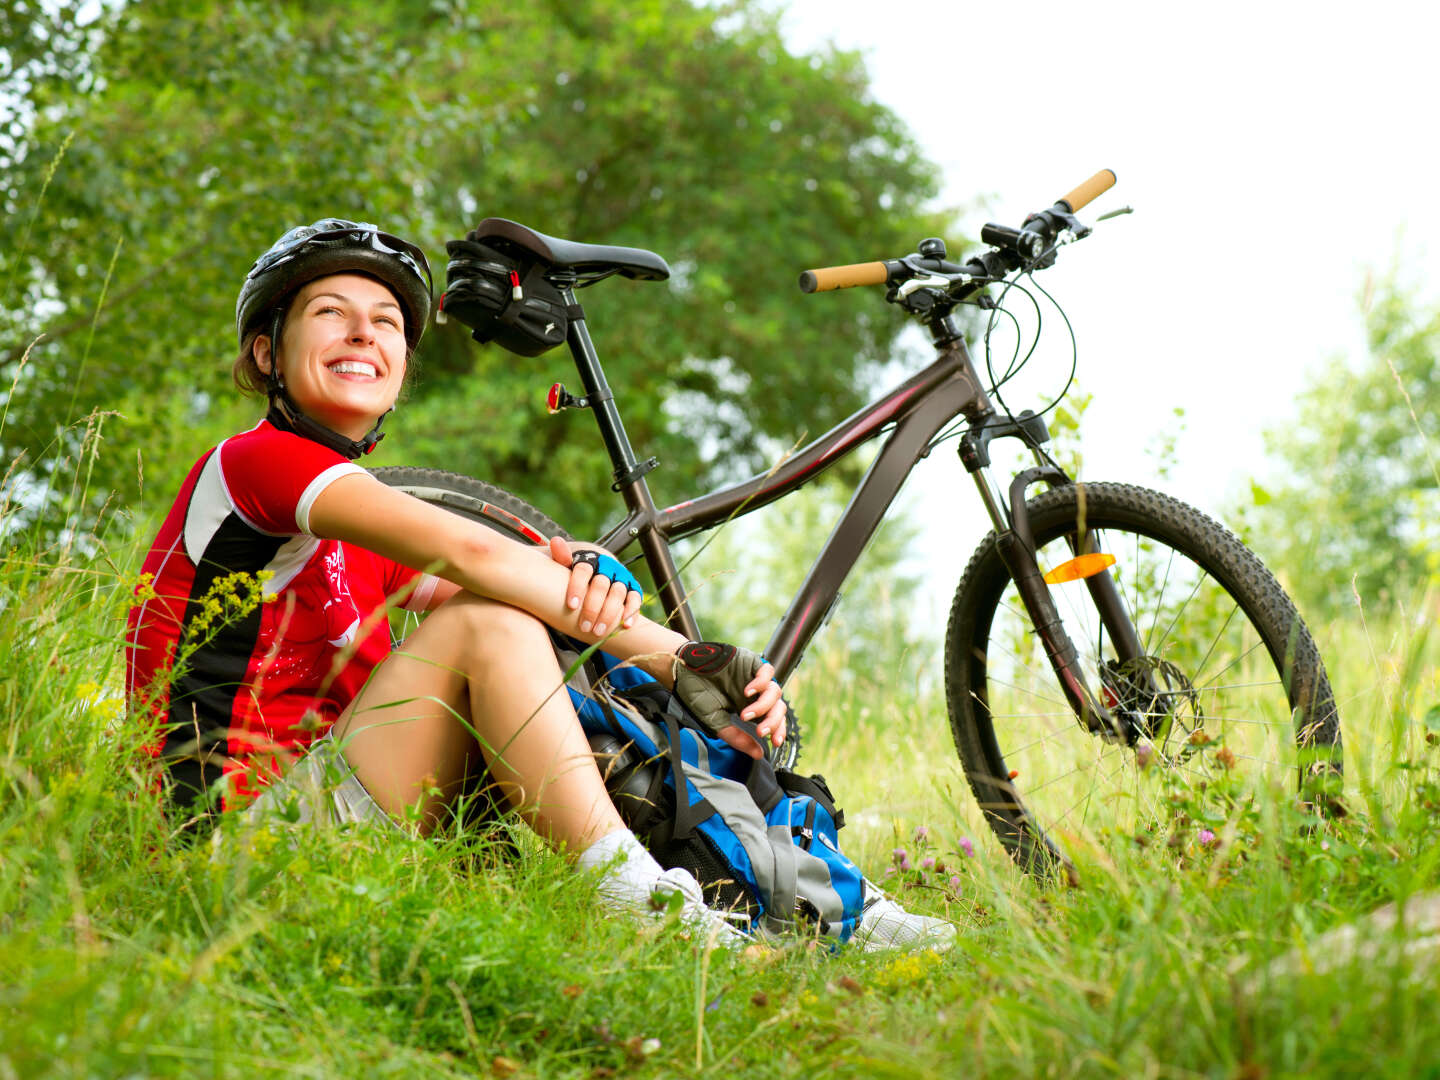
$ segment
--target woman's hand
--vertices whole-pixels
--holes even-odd
[[[771,664],[753,652],[721,642],[687,642],[675,651],[673,663],[675,691],[704,727],[733,747],[757,759],[763,754],[759,743],[731,720],[732,711],[738,711],[741,719],[755,722],[758,735],[778,747],[785,739],[787,711]]]
[[[765,662],[745,689],[746,697],[756,697],[741,713],[742,719],[757,720],[757,730],[762,739],[767,738],[776,748],[783,744],[787,730],[788,710],[782,698],[782,687],[774,678],[774,668],[769,662]],[[720,730],[719,737],[735,748],[757,759],[762,755],[762,748],[740,728],[731,725]]]
[[[581,631],[603,637],[610,629],[632,627],[644,598],[634,578],[626,574],[627,580],[612,580],[610,576],[598,571],[594,563],[574,560],[577,552],[592,551],[613,559],[605,550],[592,545],[572,543],[558,536],[550,540],[550,553],[553,560],[570,571],[566,600],[566,610],[579,611],[579,627]]]

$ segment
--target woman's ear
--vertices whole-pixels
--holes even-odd
[[[271,341],[269,336],[261,334],[255,338],[252,347],[252,355],[256,365],[262,375],[270,376],[271,371]]]

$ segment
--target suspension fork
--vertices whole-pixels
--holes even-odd
[[[997,549],[1014,582],[1024,608],[1045,649],[1048,660],[1077,719],[1087,732],[1124,737],[1125,728],[1094,694],[1084,678],[1077,649],[1067,633],[1036,560],[1036,551],[1024,493],[1031,484],[1043,481],[1054,487],[1073,483],[1066,472],[1048,463],[1020,472],[1009,485],[1009,516],[997,498],[985,465],[967,460],[966,466],[974,478],[996,532]],[[1095,582],[1102,574],[1086,580],[1108,633],[1113,623],[1122,636],[1113,640],[1128,642],[1122,651],[1138,655],[1138,640],[1113,581],[1106,572],[1103,581]],[[1072,547],[1080,546],[1072,539]]]
[[[1121,662],[1136,661],[1143,653],[1143,648],[1113,577],[1107,568],[1085,578],[1085,582],[1102,624]],[[1025,490],[1034,482],[1045,481],[1052,487],[1074,484],[1071,478],[1059,468],[1048,463],[1043,463],[1036,468],[1023,471],[1013,479],[1009,493],[1012,529],[1033,563],[1036,546],[1028,519],[1028,507],[1025,500]],[[1067,534],[1066,540],[1072,554],[1076,556],[1094,552],[1093,534],[1085,527],[1082,543],[1080,529],[1085,526],[1083,485],[1079,490],[1079,500],[1082,510],[1076,532]]]

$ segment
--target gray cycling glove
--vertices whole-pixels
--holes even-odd
[[[737,714],[751,702],[744,690],[765,662],[758,654],[730,644],[717,642],[689,642],[677,651],[674,664],[675,692],[708,732],[718,735],[720,729],[737,723]]]

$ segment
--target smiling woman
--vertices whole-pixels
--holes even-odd
[[[432,305],[428,264],[420,248],[367,224],[327,219],[286,233],[252,266],[237,300],[235,383],[269,399],[265,419],[201,455],[187,478],[144,563],[145,582],[129,615],[127,679],[131,701],[156,724],[153,751],[179,831],[192,833],[213,824],[216,811],[255,804],[256,814],[285,806],[302,790],[318,793],[302,813],[328,821],[412,822],[426,832],[482,787],[599,877],[599,894],[612,908],[649,911],[653,893],[680,893],[683,920],[732,941],[741,937],[706,905],[695,879],[682,869],[663,870],[619,819],[582,732],[552,646],[551,628],[587,644],[606,640],[606,649],[673,687],[683,637],[639,616],[639,587],[615,560],[581,557],[560,537],[544,548],[524,545],[385,485],[354,462],[380,441],[380,421],[392,410]],[[700,679],[777,746],[785,736],[785,709],[770,666],[743,649],[732,664]],[[386,613],[392,603],[431,614],[393,651]],[[732,723],[720,735],[757,758],[759,743]]]
[[[297,293],[283,324],[279,380],[292,397],[306,401],[304,414],[354,440],[362,440],[377,416],[388,412],[397,396],[406,371],[408,351],[404,331],[404,313],[388,288],[378,281],[355,274],[334,275],[306,285]],[[252,346],[254,364],[268,376],[277,370],[270,337],[259,335]]]

